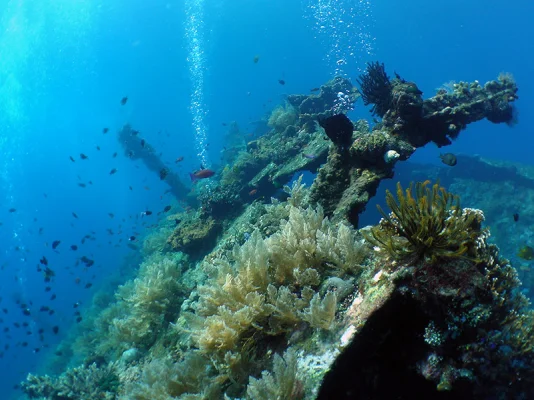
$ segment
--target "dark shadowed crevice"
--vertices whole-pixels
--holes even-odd
[[[437,383],[427,380],[417,372],[417,363],[425,358],[430,350],[423,337],[424,330],[430,321],[417,302],[410,297],[396,293],[387,302],[368,319],[362,330],[339,357],[326,375],[318,395],[317,400],[357,400],[411,400],[415,398],[426,399],[452,399],[456,400],[473,399],[471,388],[466,383],[456,382],[453,391],[440,391],[436,389]]]

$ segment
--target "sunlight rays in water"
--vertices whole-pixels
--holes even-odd
[[[36,167],[26,159],[39,150],[33,135],[39,130],[39,124],[46,112],[49,80],[56,74],[54,64],[47,61],[59,54],[72,60],[71,69],[79,68],[78,62],[83,51],[93,18],[93,8],[90,0],[44,0],[35,2],[31,0],[7,0],[0,11],[0,181],[1,205],[7,208],[17,208],[27,194],[31,183],[27,182],[26,169]],[[5,259],[13,258],[13,254],[25,254],[25,245],[29,239],[28,226],[30,222],[27,215],[18,212],[13,215],[9,228],[10,232],[9,243],[6,247]],[[25,296],[26,269],[21,268],[17,275],[23,296]],[[19,248],[19,253],[13,252],[13,248]]]
[[[189,76],[191,83],[190,110],[193,120],[192,125],[195,132],[195,138],[197,151],[197,155],[202,165],[207,168],[210,164],[207,149],[207,129],[205,120],[208,110],[205,104],[204,93],[204,84],[206,65],[204,50],[204,0],[186,0],[185,5],[186,14],[185,27],[185,32],[188,49],[187,61],[189,70]]]

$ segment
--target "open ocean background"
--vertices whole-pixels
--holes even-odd
[[[519,123],[512,128],[483,121],[469,126],[454,144],[441,150],[534,165],[533,113],[534,103],[534,54],[532,50],[534,1],[407,0],[402,2],[387,0],[178,0],[0,0],[0,299],[0,399],[19,393],[12,387],[38,368],[76,322],[75,312],[90,304],[92,294],[110,279],[120,280],[120,274],[136,265],[137,251],[127,246],[130,235],[140,239],[163,208],[173,202],[165,184],[138,161],[128,160],[117,139],[117,131],[128,122],[159,152],[170,168],[188,182],[188,174],[202,163],[217,169],[229,122],[236,121],[242,130],[249,131],[290,93],[306,93],[340,73],[355,80],[369,61],[383,61],[390,76],[396,71],[406,80],[415,81],[426,97],[434,95],[437,88],[451,81],[493,80],[501,72],[512,72],[519,86]],[[440,149],[431,144],[415,153],[413,161],[438,164]],[[47,293],[42,272],[35,271],[43,255],[56,274]],[[350,118],[371,118],[370,111],[358,102]],[[84,255],[96,261],[92,267],[75,266],[77,259]],[[146,208],[155,211],[151,221],[140,215]],[[364,221],[377,222],[379,213],[372,212]],[[43,304],[54,310],[54,314],[38,311]],[[44,341],[39,340],[38,329],[44,329]],[[62,241],[54,252],[52,241]],[[174,163],[175,158],[184,156],[184,162]],[[91,235],[82,245],[82,237]]]

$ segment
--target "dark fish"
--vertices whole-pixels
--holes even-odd
[[[449,166],[455,166],[457,163],[457,159],[455,155],[451,153],[447,153],[443,154],[440,154],[441,161],[445,164]]]
[[[80,316],[76,318],[76,322],[78,323],[82,321],[82,317]]]
[[[170,211],[172,207],[169,205],[167,205],[163,210],[164,213]]]
[[[285,85],[286,82],[284,81],[286,80],[280,79],[279,78],[278,83],[281,85]]]
[[[80,158],[83,160],[88,159],[88,156],[82,153],[80,153]]]
[[[129,190],[133,191],[131,190],[133,190],[132,186],[129,186]]]
[[[123,97],[121,100],[121,105],[125,105],[127,103],[128,99],[128,97]]]
[[[55,249],[58,247],[61,242],[62,241],[57,240],[52,243],[52,248]]]
[[[518,213],[514,213],[513,215],[513,219],[516,223],[519,219],[519,215]]]
[[[51,301],[55,300],[57,296],[55,295],[57,294],[52,294],[52,296],[50,298]]]
[[[40,262],[41,264],[46,266],[47,264],[48,266],[48,261],[46,257],[44,255],[40,260]]]
[[[131,130],[131,135],[134,136],[138,135],[139,133],[139,131],[137,130]]]
[[[175,163],[178,163],[183,161],[184,159],[184,157],[182,156],[178,156],[180,157],[176,158]]]
[[[59,328],[57,325],[53,327],[52,330],[54,334],[58,334],[59,330]]]
[[[75,245],[72,245],[70,246],[71,250],[75,251],[79,248]]]
[[[51,269],[48,267],[46,267],[44,271],[45,279],[46,282],[49,282],[51,278],[55,276],[55,272]]]
[[[113,153],[112,157],[115,158],[117,156],[117,152]]]
[[[259,61],[260,59],[260,56],[259,55],[255,55],[253,59],[253,61],[256,65]]]
[[[108,214],[110,218],[114,218],[114,214],[112,213],[108,213]]]
[[[117,170],[118,169],[114,168],[108,173],[111,175],[115,174],[117,171]]]
[[[51,291],[51,287],[50,286],[46,286],[45,288],[45,292],[47,292]]]
[[[144,147],[145,147],[146,142],[145,141],[143,138],[140,143],[141,146]]]
[[[87,283],[85,286],[86,289],[88,289],[92,287],[92,283]]]
[[[96,148],[99,152],[100,150],[100,146],[96,146]]]
[[[312,92],[316,92],[320,90],[320,88],[316,87],[314,88],[313,88],[309,91]]]
[[[23,310],[23,314],[26,316],[30,316],[31,314],[31,313],[30,309],[26,308],[24,309]]]
[[[105,134],[110,130],[107,128],[103,128],[102,132],[104,133],[102,134]]]
[[[529,261],[534,260],[534,248],[530,247],[532,246],[524,245],[526,246],[521,247],[517,255],[519,257],[525,260]]]
[[[169,173],[169,169],[167,168],[162,168],[159,172],[160,179],[163,180],[167,177]]]
[[[16,210],[15,208],[11,208],[7,211],[9,211],[9,213],[13,213],[17,211]]]
[[[209,169],[201,169],[193,173],[189,173],[191,181],[195,182],[200,179],[204,179],[212,177],[215,173],[213,170]]]
[[[76,213],[74,212],[72,212],[72,216],[77,219],[78,219],[78,217]]]
[[[94,264],[94,260],[92,260],[85,256],[82,256],[80,260],[88,267],[92,266]]]
[[[71,156],[69,156],[69,159],[73,162],[75,162],[75,159]]]
[[[136,239],[136,237],[134,236],[130,236],[128,240],[131,241],[135,241]]]
[[[84,188],[86,187],[86,184],[84,183],[78,183],[78,186]]]
[[[152,211],[146,210],[145,212],[144,210],[144,215],[148,215],[146,216],[152,215]]]
[[[313,154],[303,153],[303,157],[304,157],[308,159],[314,159],[317,157]]]

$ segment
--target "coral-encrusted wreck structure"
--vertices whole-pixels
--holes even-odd
[[[484,213],[475,209],[462,209],[459,198],[436,183],[425,181],[386,195],[387,206],[379,225],[358,230],[358,217],[383,178],[392,178],[395,162],[407,159],[417,148],[431,141],[443,147],[471,122],[486,118],[493,122],[512,122],[517,88],[509,75],[483,85],[461,83],[426,100],[415,84],[398,77],[390,80],[381,64],[370,64],[367,73],[360,77],[360,93],[341,77],[322,87],[319,94],[289,96],[288,103],[274,111],[270,121],[271,131],[235,152],[234,164],[221,171],[214,186],[199,188],[201,206],[194,212],[169,218],[148,242],[138,276],[118,289],[115,301],[104,309],[95,304],[81,327],[89,328],[74,341],[61,344],[72,355],[70,368],[64,367],[59,376],[30,375],[21,387],[30,398],[63,399],[94,398],[152,400],[187,399],[476,399],[534,399],[534,315],[526,298],[521,294],[515,270],[488,241],[489,231],[483,227]],[[365,120],[353,123],[344,116],[332,116],[332,109],[345,112],[361,96],[383,120],[371,129]],[[272,197],[297,171],[318,172],[310,189],[297,180],[291,187],[284,186],[285,196]]]

